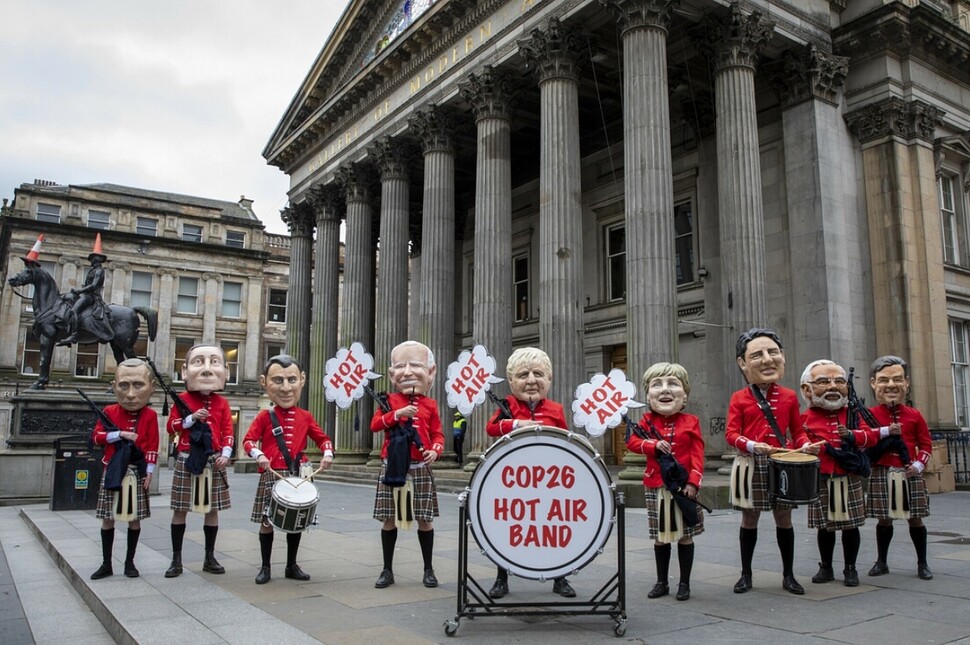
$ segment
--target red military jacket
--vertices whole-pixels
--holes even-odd
[[[310,412],[297,407],[283,408],[276,406],[274,410],[282,428],[284,443],[292,458],[306,449],[310,438],[322,452],[333,451],[333,443],[326,433],[321,429]],[[253,421],[243,440],[243,450],[255,460],[261,453],[270,460],[270,468],[279,471],[287,470],[286,458],[280,451],[277,441],[272,432],[273,426],[268,410],[262,410]],[[301,461],[307,461],[305,455]]]
[[[154,410],[147,406],[135,412],[128,412],[117,403],[104,407],[104,414],[122,431],[129,431],[136,432],[138,436],[135,444],[142,452],[149,467],[147,472],[153,472],[158,457],[159,433],[157,414]],[[105,446],[102,462],[106,467],[117,448],[117,441],[108,441],[108,433],[99,418],[93,430],[93,440],[95,444]]]
[[[811,407],[802,416],[802,422],[803,428],[810,441],[815,442],[825,440],[836,448],[844,448],[843,441],[836,430],[839,425],[845,426],[848,409],[844,407],[837,411],[830,411],[815,407]],[[859,422],[860,428],[852,431],[856,447],[862,449],[873,446],[881,434],[879,429],[870,429],[861,418]],[[818,456],[820,460],[820,473],[824,475],[834,475],[838,476],[848,474],[830,454],[824,447],[819,452]]]
[[[496,411],[486,425],[486,431],[489,436],[497,437],[510,433],[513,428],[514,420],[534,420],[541,425],[554,427],[566,430],[568,428],[562,405],[549,399],[541,399],[536,405],[534,410],[530,410],[528,402],[522,401],[510,395],[504,398],[514,419],[498,419],[502,411]]]
[[[425,450],[429,449],[435,451],[439,457],[444,449],[444,439],[437,404],[433,399],[423,395],[414,395],[414,401],[418,408],[417,414],[413,419],[413,426],[422,442]],[[388,402],[391,408],[391,412],[383,413],[379,408],[372,417],[371,426],[372,432],[386,431],[396,427],[397,421],[394,417],[394,411],[406,407],[410,404],[411,396],[395,392],[388,395]],[[412,443],[411,448],[411,462],[418,462],[423,461],[423,455],[416,444]],[[386,460],[388,444],[390,440],[390,432],[386,432],[381,451],[381,458]]]
[[[725,436],[727,443],[743,453],[748,453],[747,441],[760,442],[776,447],[789,448],[798,448],[810,442],[802,429],[798,399],[794,391],[773,383],[764,394],[773,412],[780,431],[786,440],[787,445],[781,446],[749,387],[736,391],[730,400],[726,424]]]
[[[667,417],[648,410],[642,417],[640,425],[645,431],[649,430],[648,420],[664,439],[671,444],[673,457],[688,471],[688,483],[700,489],[704,467],[704,442],[697,416],[680,412]],[[645,487],[658,488],[664,486],[655,446],[661,441],[648,433],[649,439],[643,439],[632,432],[626,443],[627,449],[633,453],[644,454],[647,459],[643,481]]]
[[[220,395],[215,393],[204,395],[198,392],[187,391],[179,394],[179,398],[186,403],[191,413],[206,407],[210,415],[207,421],[212,431],[212,448],[218,455],[224,447],[232,448],[234,444],[234,432],[231,417],[231,412],[228,401]],[[181,452],[186,452],[190,451],[189,438],[191,428],[183,428],[183,420],[176,407],[170,415],[167,424],[168,435],[179,436],[177,450]]]
[[[870,409],[877,420],[882,425],[887,426],[896,421],[900,423],[902,432],[902,438],[909,452],[910,458],[914,461],[919,461],[925,466],[930,458],[932,450],[932,441],[926,421],[920,412],[915,408],[904,405],[893,406],[879,405]],[[875,465],[890,467],[901,467],[906,466],[898,453],[886,451]]]

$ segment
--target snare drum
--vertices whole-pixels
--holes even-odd
[[[287,477],[277,481],[272,488],[271,497],[265,513],[270,523],[279,530],[288,533],[297,533],[307,530],[316,520],[316,509],[319,498],[319,492],[314,484],[298,477]]]
[[[787,504],[806,504],[817,500],[819,496],[818,484],[819,460],[817,456],[799,452],[779,453],[769,456],[768,489],[771,499]]]
[[[466,500],[472,532],[484,554],[497,565],[520,577],[536,580],[546,580],[567,575],[583,567],[602,552],[616,519],[614,493],[615,487],[601,458],[584,437],[561,429],[543,426],[518,430],[503,436],[484,454],[470,481]]]

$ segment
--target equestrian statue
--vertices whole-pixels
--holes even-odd
[[[139,335],[139,315],[146,319],[149,339],[155,340],[157,329],[157,311],[147,307],[129,307],[104,303],[101,294],[104,285],[105,271],[102,265],[108,258],[102,253],[100,232],[96,238],[93,251],[87,256],[91,266],[81,287],[61,294],[53,277],[42,268],[38,260],[43,234],[39,236],[30,252],[23,259],[25,269],[8,280],[13,287],[33,284],[34,290],[32,301],[34,317],[32,331],[40,346],[39,378],[28,389],[43,390],[49,382],[51,358],[55,345],[109,343],[117,363],[136,356],[134,347]]]

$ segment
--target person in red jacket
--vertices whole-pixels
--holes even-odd
[[[383,463],[377,487],[373,517],[383,523],[381,535],[384,567],[375,584],[375,588],[385,588],[394,583],[392,564],[398,531],[395,521],[395,507],[393,489],[383,482],[388,469],[388,450],[393,431],[401,424],[410,424],[421,443],[420,449],[415,441],[410,444],[410,465],[407,475],[414,487],[413,509],[418,525],[417,533],[424,564],[423,586],[431,588],[439,585],[432,566],[432,557],[434,540],[433,519],[439,515],[436,489],[431,467],[444,450],[444,438],[437,403],[427,396],[436,374],[435,358],[429,347],[416,341],[404,341],[391,351],[391,363],[388,374],[395,391],[387,396],[390,412],[377,410],[371,420],[371,431],[385,433],[381,453]]]
[[[333,463],[333,443],[308,411],[298,407],[306,376],[292,356],[276,354],[265,363],[260,379],[260,384],[274,405],[272,412],[276,419],[272,417],[269,410],[263,410],[257,415],[244,438],[243,450],[256,461],[261,477],[256,490],[251,520],[260,524],[259,537],[262,564],[255,579],[255,584],[266,584],[271,579],[271,559],[274,536],[273,526],[265,515],[277,477],[274,471],[296,476],[300,463],[309,461],[304,454],[309,438],[313,440],[323,454],[320,464],[321,469],[328,469]],[[296,561],[302,533],[287,533],[287,563],[284,574],[286,578],[305,581],[311,578],[299,566]],[[274,430],[281,427],[283,444],[290,457],[290,463],[281,451]]]
[[[848,405],[848,385],[845,369],[830,360],[821,359],[809,363],[801,377],[801,393],[809,407],[802,416],[802,427],[812,442],[825,442],[825,448],[819,451],[821,483],[818,499],[808,506],[808,527],[817,529],[817,544],[820,556],[819,571],[812,579],[812,583],[824,583],[834,580],[833,559],[837,531],[841,532],[844,563],[844,586],[854,587],[859,585],[856,561],[861,541],[859,529],[865,522],[865,503],[861,475],[845,469],[829,449],[845,450],[854,445],[859,451],[871,446],[879,439],[879,429],[870,429],[862,419],[858,419],[858,428],[854,430],[847,429]],[[831,488],[842,492],[843,504],[830,506]]]
[[[653,365],[643,374],[642,384],[649,408],[638,424],[646,433],[647,439],[632,432],[626,442],[627,449],[631,452],[645,455],[647,459],[643,479],[648,517],[649,537],[655,540],[654,549],[658,580],[647,596],[652,599],[667,595],[669,591],[668,582],[671,544],[660,540],[657,501],[665,484],[662,478],[658,457],[663,454],[671,455],[687,470],[687,481],[681,492],[689,499],[696,499],[701,485],[704,466],[704,443],[697,417],[683,412],[690,393],[689,377],[686,368],[676,363],[661,362]],[[680,578],[676,599],[681,602],[690,599],[690,578],[694,557],[693,537],[703,532],[703,511],[698,507],[696,526],[682,526],[682,536],[678,541],[678,560],[680,568]]]
[[[148,493],[156,466],[159,446],[159,431],[157,413],[147,406],[154,390],[153,373],[142,359],[132,358],[125,360],[117,366],[114,379],[111,384],[118,403],[105,407],[104,413],[119,430],[109,432],[100,420],[96,423],[93,433],[94,444],[105,446],[103,463],[107,466],[122,440],[133,441],[144,457],[146,464],[146,476],[139,481],[136,518],[128,523],[127,548],[123,574],[127,577],[138,577],[139,573],[134,564],[134,557],[140,534],[140,520],[151,516]],[[103,561],[98,570],[90,576],[93,581],[113,575],[112,556],[115,529],[114,510],[114,493],[104,488],[104,477],[99,492],[96,517],[102,519],[101,534]],[[136,473],[134,466],[129,466],[127,470]]]
[[[758,523],[762,511],[772,510],[776,526],[776,537],[783,565],[783,588],[794,594],[804,594],[804,589],[793,576],[794,532],[791,520],[791,505],[776,502],[768,494],[768,456],[780,448],[803,448],[808,452],[817,453],[818,447],[808,447],[809,441],[802,429],[796,392],[778,384],[785,372],[785,358],[780,338],[774,331],[764,328],[753,328],[739,335],[736,345],[736,361],[748,384],[746,388],[736,391],[730,399],[725,432],[726,441],[743,455],[753,455],[754,462],[753,491],[753,509],[742,509],[739,538],[742,570],[734,589],[734,593],[745,593],[752,588],[752,561],[758,533]],[[761,406],[760,401],[765,401],[781,436],[781,442]]]
[[[551,385],[552,371],[551,361],[546,353],[540,349],[532,347],[516,349],[508,358],[506,373],[511,393],[504,401],[511,415],[511,419],[501,410],[497,411],[487,423],[486,431],[489,436],[498,437],[518,429],[540,426],[548,426],[564,429],[568,429],[562,405],[546,398]],[[508,581],[508,570],[498,566],[497,577],[488,593],[491,598],[502,598],[509,592]],[[575,597],[576,593],[566,578],[562,576],[554,579],[553,592],[566,597]]]
[[[179,576],[183,572],[181,554],[187,515],[191,507],[191,474],[185,466],[189,454],[191,429],[196,422],[207,422],[211,430],[212,448],[214,452],[209,461],[213,476],[211,510],[205,514],[203,528],[205,544],[203,571],[215,574],[225,574],[225,568],[215,559],[214,552],[218,526],[218,512],[231,507],[226,469],[233,451],[234,431],[228,401],[216,392],[225,388],[228,372],[223,351],[218,345],[203,344],[192,347],[188,350],[180,373],[188,391],[178,396],[192,412],[183,419],[175,408],[168,419],[167,428],[169,435],[176,438],[178,455],[174,468],[170,507],[173,511],[171,530],[173,557],[164,577],[170,578]]]
[[[904,472],[908,484],[909,532],[917,554],[917,574],[920,579],[929,580],[934,577],[927,563],[927,531],[922,518],[930,515],[929,499],[922,473],[932,453],[932,443],[927,424],[921,413],[906,403],[906,398],[911,386],[907,362],[898,356],[887,355],[876,359],[871,366],[870,382],[878,405],[870,409],[878,422],[899,428],[906,450],[889,449],[873,464],[869,485],[867,517],[879,519],[876,528],[877,560],[868,573],[871,577],[889,573],[887,561],[888,551],[893,535],[893,522],[889,514],[890,508],[888,479],[891,471]]]

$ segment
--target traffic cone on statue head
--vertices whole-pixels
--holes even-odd
[[[102,251],[102,245],[101,234],[97,233],[92,252],[88,255],[88,260],[93,262],[96,259],[101,262],[105,262],[107,258]]]
[[[44,237],[43,233],[39,234],[37,239],[30,251],[22,259],[27,266],[39,267],[39,254]]]

